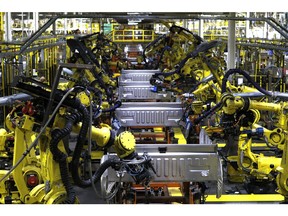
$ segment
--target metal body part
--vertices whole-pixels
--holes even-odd
[[[216,191],[217,197],[221,197],[223,184],[222,167],[220,160],[217,153],[217,146],[209,144],[185,145],[177,145],[171,144],[167,145],[155,144],[144,145],[138,144],[136,148],[137,153],[148,152],[152,162],[151,162],[155,169],[155,174],[152,175],[153,182],[189,182],[193,181],[200,182],[214,181],[217,182],[217,187]],[[101,178],[102,193],[105,193],[107,189],[106,186],[112,182],[119,182],[119,175],[124,175],[120,178],[122,182],[133,182],[132,177],[123,173],[118,173],[111,169],[108,169]],[[103,156],[102,163],[112,157],[113,157],[113,154]]]
[[[119,83],[132,82],[132,81],[135,82],[144,81],[149,82],[151,77],[156,73],[160,73],[162,71],[158,70],[121,70],[121,76],[119,76]]]
[[[162,126],[164,125],[168,127],[171,126],[178,126],[178,123],[181,118],[183,114],[183,109],[180,103],[174,102],[176,103],[164,102],[124,102],[121,107],[118,108],[115,112],[117,118],[120,122],[122,126],[126,127],[133,126]]]
[[[152,90],[150,89],[154,87],[148,82],[136,82],[138,83],[132,82],[126,82],[124,83],[119,83],[118,94],[119,92],[119,97],[122,101],[126,100],[127,101],[137,101],[160,100],[170,100],[171,98],[171,92],[157,92],[157,93],[150,91]]]
[[[155,72],[156,74],[160,72],[159,70],[122,70],[120,75],[118,79],[118,87],[119,85],[118,92],[119,98],[123,101],[137,101],[142,100],[140,101],[163,100],[170,100],[171,98],[171,92],[154,92],[150,89],[154,87],[150,84],[150,79]]]

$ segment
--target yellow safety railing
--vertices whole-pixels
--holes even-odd
[[[153,30],[116,30],[112,31],[112,41],[117,42],[150,42],[154,40],[156,38]]]
[[[13,94],[12,89],[10,89],[10,85],[12,81],[14,76],[17,76],[19,71],[16,66],[22,67],[22,62],[18,61],[21,57],[23,62],[25,62],[25,67],[23,66],[23,73],[27,76],[34,76],[45,77],[47,82],[51,84],[52,75],[56,69],[59,62],[64,61],[71,57],[70,50],[65,41],[63,37],[55,37],[51,36],[53,37],[41,38],[35,41],[31,46],[27,48],[27,51],[20,55],[16,54],[20,49],[20,44],[16,44],[10,43],[6,44],[4,43],[0,43],[0,53],[1,68],[2,74],[6,74],[2,78],[2,96],[5,96]],[[66,36],[65,39],[67,39],[74,36]]]
[[[4,13],[2,12],[0,12],[0,41],[3,41],[4,29]]]
[[[44,77],[49,85],[53,80],[57,66],[61,61],[65,62],[69,58],[72,56],[70,50],[62,36],[59,42],[60,37],[42,38],[35,41],[32,45],[28,47],[26,51],[20,55],[16,53],[20,51],[21,44],[5,43],[0,43],[0,70],[2,74],[1,80],[0,91],[0,97],[5,96],[11,95],[18,92],[11,88],[11,85],[15,76],[20,75],[19,73],[25,74],[26,76],[35,77]],[[9,107],[4,106],[0,108],[0,120],[5,118],[9,109]],[[72,37],[73,36],[66,36],[65,39]],[[20,71],[20,66],[24,68]],[[1,120],[0,125],[1,127]]]

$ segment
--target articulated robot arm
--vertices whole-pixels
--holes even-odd
[[[202,38],[186,29],[185,28],[173,25],[169,29],[169,33],[161,36],[147,45],[144,49],[143,53],[143,57],[146,63],[152,63],[147,61],[148,58],[155,58],[157,62],[155,63],[153,62],[155,70],[156,69],[160,68],[164,70],[165,68],[169,70],[173,69],[179,62],[185,58],[185,53],[190,52],[198,45],[203,41]],[[183,46],[187,46],[184,50]]]
[[[78,201],[69,176],[68,166],[67,162],[70,161],[70,170],[74,184],[83,187],[87,187],[99,180],[104,171],[110,167],[118,171],[131,173],[137,184],[149,184],[152,177],[149,170],[153,169],[150,158],[146,153],[142,156],[137,154],[135,150],[135,139],[131,132],[125,131],[117,135],[108,125],[103,125],[99,128],[92,125],[91,132],[91,137],[87,136],[87,117],[84,106],[79,103],[77,98],[74,100],[75,106],[71,104],[71,98],[63,102],[66,106],[70,104],[76,108],[77,106],[80,112],[72,112],[63,106],[53,118],[53,114],[50,119],[54,119],[53,124],[46,128],[46,133],[43,129],[39,134],[40,124],[38,115],[28,114],[13,113],[13,128],[15,140],[13,162],[15,168],[11,174],[15,182],[15,186],[18,188],[19,200],[24,203],[74,203]],[[92,142],[95,142],[96,148],[102,150],[112,147],[117,154],[117,157],[101,165],[99,169],[94,173],[91,179],[83,178],[79,172],[85,151],[87,138],[91,138]],[[78,134],[77,142],[71,156],[65,145],[65,138],[72,132]],[[1,172],[1,188],[8,184],[10,176],[8,172],[5,172],[3,177]],[[1,203],[8,203],[7,198],[11,192],[5,191],[0,191],[3,196]],[[36,141],[38,136],[38,145],[34,147],[27,149],[27,146],[32,146]],[[5,139],[10,135],[5,132],[0,138]],[[35,147],[39,150],[39,154],[37,157]],[[38,105],[35,100],[33,110]],[[24,159],[19,163],[20,158]],[[11,196],[11,200],[16,197]]]
[[[246,176],[247,181],[253,181],[256,185],[265,182],[268,184],[267,189],[276,188],[275,178],[278,186],[278,192],[287,197],[287,180],[288,176],[286,171],[288,168],[286,160],[287,154],[286,142],[287,136],[287,118],[288,104],[285,100],[277,103],[271,103],[251,99],[247,96],[251,95],[253,96],[257,95],[262,98],[266,96],[276,98],[287,99],[288,94],[275,92],[269,92],[263,89],[253,81],[249,75],[243,71],[238,69],[233,69],[226,72],[219,82],[214,83],[214,79],[207,79],[193,91],[189,94],[197,100],[191,100],[190,110],[194,112],[188,117],[194,127],[203,120],[217,111],[217,117],[221,117],[217,124],[215,124],[215,128],[207,127],[206,129],[211,132],[216,131],[221,133],[221,138],[223,134],[226,141],[226,146],[222,149],[221,153],[226,156],[231,165],[228,169],[228,176],[231,172],[231,180],[239,181],[239,177]],[[228,81],[228,77],[235,73],[240,73],[252,84],[254,88],[244,86],[238,87],[231,85]],[[273,128],[267,128],[257,123],[261,120],[261,114],[268,112],[274,113],[274,121],[276,121]],[[261,153],[259,154],[255,153],[252,145],[256,142],[266,143],[269,150],[274,152],[275,156],[268,156]],[[200,99],[207,97],[207,91],[209,91],[212,85],[215,90],[214,93],[216,100],[214,104],[206,111],[204,108],[206,103]],[[232,171],[237,168],[239,172],[236,178],[232,177],[237,175]],[[230,173],[230,167],[234,167]]]
[[[13,131],[14,135],[13,167],[8,171],[0,172],[0,177],[1,197],[0,202],[7,203],[17,200],[23,203],[77,203],[78,201],[70,177],[71,174],[74,184],[83,187],[87,187],[99,180],[104,171],[110,167],[118,171],[118,170],[132,174],[134,179],[138,183],[148,184],[151,178],[149,170],[153,169],[150,162],[150,157],[146,154],[142,156],[138,155],[135,149],[135,137],[129,132],[123,132],[116,136],[116,132],[108,126],[104,124],[99,125],[94,123],[102,112],[113,112],[113,109],[102,109],[101,104],[101,97],[99,101],[91,98],[97,97],[97,91],[90,85],[77,86],[77,83],[83,84],[83,82],[76,82],[71,89],[59,90],[56,85],[56,89],[49,86],[23,77],[18,79],[15,78],[14,87],[18,90],[25,92],[34,97],[31,101],[24,103],[12,112],[7,119],[9,128]],[[81,173],[82,162],[90,157],[87,153],[86,147],[90,139],[97,151],[109,151],[111,146],[117,154],[117,157],[108,163],[103,164],[90,178]],[[67,137],[73,132],[78,135],[76,144],[74,150],[67,142]],[[17,192],[12,197],[10,189],[13,185]],[[0,137],[5,138],[6,132]],[[91,136],[86,134],[91,130]],[[7,188],[8,183],[12,185]]]
[[[176,69],[173,71],[165,70],[152,76],[150,80],[151,85],[155,86],[155,91],[161,91],[163,88],[167,91],[173,91],[179,93],[192,92],[191,88],[195,89],[200,86],[205,84],[203,79],[210,79],[210,77],[218,83],[218,85],[221,85],[221,76],[223,76],[223,72],[224,66],[222,60],[214,55],[211,49],[219,46],[219,41],[213,41],[208,43],[204,42],[199,45],[192,51],[187,54],[184,59],[178,62]]]
[[[279,167],[281,162],[281,158],[273,156],[266,156],[262,154],[257,154],[252,152],[252,146],[253,138],[260,138],[264,136],[264,138],[269,146],[272,141],[273,137],[269,139],[271,137],[271,133],[275,133],[274,136],[283,137],[282,142],[284,139],[283,134],[279,133],[278,129],[274,130],[276,131],[263,130],[263,127],[259,127],[259,128],[248,130],[243,129],[240,133],[238,143],[238,153],[237,160],[238,166],[244,173],[248,173],[250,176],[254,176],[255,179],[260,180],[270,181],[275,180],[276,172],[277,168]],[[278,144],[282,146],[282,143]]]
[[[277,192],[283,195],[285,199],[284,200],[285,203],[288,203],[288,165],[288,152],[287,133],[284,147],[283,152],[281,163],[279,167],[277,167],[278,174],[276,178],[277,185],[278,187]]]
[[[239,97],[235,97],[230,93],[224,93],[221,97],[223,116],[226,122],[226,126],[232,126],[235,130],[235,125],[239,124],[238,154],[237,158],[237,162],[240,169],[259,180],[270,181],[274,180],[276,177],[276,181],[278,188],[278,192],[285,197],[285,202],[288,202],[288,190],[287,183],[288,177],[287,172],[288,168],[287,159],[287,120],[288,102],[272,103],[256,101]],[[266,156],[262,154],[257,154],[252,152],[252,142],[253,138],[264,138],[265,141],[270,148],[276,148],[282,153],[282,157]],[[266,111],[273,112],[277,117],[276,127],[271,130],[258,125],[257,122],[260,118],[260,111]],[[253,114],[249,116],[249,114],[252,110]]]

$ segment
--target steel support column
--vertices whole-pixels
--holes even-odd
[[[11,42],[12,40],[12,35],[11,22],[12,18],[11,20],[11,12],[5,12],[5,39],[7,42]]]
[[[199,22],[199,36],[202,38],[204,38],[204,33],[203,35],[204,30],[203,27],[204,25],[203,24],[204,20],[202,19],[200,19]]]
[[[246,20],[246,33],[245,31],[246,35],[246,38],[249,38],[251,34],[249,33],[250,29],[250,21],[248,20]],[[246,15],[248,19],[250,16],[250,12],[247,12],[247,15]]]
[[[235,31],[235,20],[229,20],[228,23],[228,51],[227,68],[228,70],[231,69],[235,68],[235,54],[236,50]],[[235,17],[235,13],[230,13],[230,17]]]
[[[39,12],[33,12],[33,16],[34,26],[34,32],[36,32],[39,28]]]
[[[263,35],[262,37],[264,38],[268,38],[268,26],[267,22],[264,22],[264,26]],[[266,19],[268,17],[268,13],[266,11],[265,16]]]

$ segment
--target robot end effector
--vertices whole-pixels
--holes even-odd
[[[116,153],[118,157],[113,157],[101,164],[98,171],[103,174],[105,170],[111,167],[117,172],[128,173],[134,180],[137,184],[141,184],[148,185],[152,178],[150,168],[155,174],[156,172],[152,164],[152,159],[145,151],[142,156],[138,154],[135,149],[136,145],[135,137],[131,132],[127,131],[122,132],[116,136],[115,131],[111,130],[104,127],[105,128],[92,128],[92,139],[95,138],[105,140],[103,143],[96,143],[100,146],[107,148],[112,147]]]

